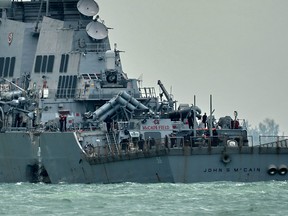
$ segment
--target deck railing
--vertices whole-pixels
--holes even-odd
[[[288,148],[288,136],[259,136],[259,146],[262,147],[283,147]]]
[[[207,137],[193,137],[190,139],[186,139],[183,137],[169,137],[171,138],[157,139],[149,139],[145,140],[142,146],[137,143],[126,143],[116,144],[109,146],[103,146],[91,147],[90,151],[85,153],[84,156],[89,163],[93,164],[110,162],[122,160],[127,160],[151,157],[159,157],[164,156],[170,154],[178,155],[205,154],[205,152],[211,154],[212,151],[220,155],[227,151],[235,153],[243,152],[241,153],[245,154],[253,154],[253,149],[257,148],[261,149],[266,148],[270,151],[274,152],[273,148],[278,149],[283,147],[283,152],[287,154],[288,144],[288,139],[282,139],[277,142],[273,142],[255,146],[242,145],[230,139],[226,139],[222,137]],[[221,142],[217,145],[213,145],[213,139],[222,139],[222,144]],[[233,147],[233,143],[228,142],[235,142]]]

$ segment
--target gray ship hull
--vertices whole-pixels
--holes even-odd
[[[162,181],[169,182],[173,182],[170,167],[166,165],[169,164],[168,157],[161,158],[163,163],[155,163],[155,157],[138,159],[125,159],[114,162],[106,162],[94,165],[90,165],[89,160],[85,159],[84,153],[79,146],[79,143],[77,142],[75,133],[46,133],[41,135],[41,148],[42,164],[46,169],[52,183],[58,183],[62,182],[71,183],[106,183],[129,182],[153,183],[160,181],[156,178],[155,173],[159,172],[159,176],[161,176]]]
[[[266,147],[197,147],[189,147],[165,149],[146,152],[140,152],[118,155],[112,155],[89,157],[85,156],[77,139],[76,133],[70,133],[48,133],[42,134],[40,139],[41,147],[42,163],[48,173],[51,183],[58,183],[62,182],[71,183],[110,183],[127,182],[150,183],[162,182],[185,183],[219,181],[229,181],[248,182],[278,180],[288,180],[288,174],[277,172],[281,166],[288,165],[288,148]],[[270,166],[275,166],[276,172],[269,175],[268,170]]]
[[[38,172],[38,157],[37,159],[38,146],[35,141],[31,138],[30,134],[26,132],[7,132],[3,133],[0,133],[0,182],[6,183],[25,182],[37,182],[38,180],[37,176]]]

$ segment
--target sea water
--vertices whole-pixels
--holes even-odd
[[[97,215],[101,216],[116,215],[141,215],[146,216],[155,215],[178,215],[247,215],[288,215],[288,182],[282,182],[235,183],[229,182],[215,182],[213,183],[175,184],[164,183],[156,184],[141,184],[133,183],[111,184],[33,184],[26,183],[6,184],[0,184],[0,215],[19,215],[23,216],[38,215],[68,215]]]

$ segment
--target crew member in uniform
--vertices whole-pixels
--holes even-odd
[[[61,132],[66,131],[67,117],[64,115],[60,114],[59,117],[60,126],[60,130]]]

